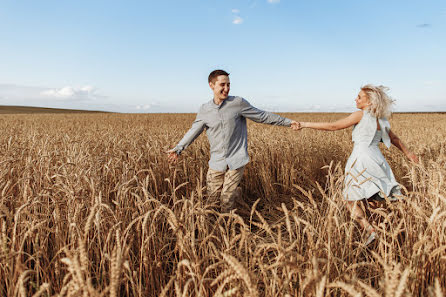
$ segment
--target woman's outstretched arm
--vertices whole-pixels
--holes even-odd
[[[321,130],[332,131],[344,129],[356,124],[361,120],[363,115],[363,111],[362,110],[354,112],[347,117],[336,121],[334,122],[300,122],[300,128],[308,128]]]
[[[408,159],[415,163],[418,163],[419,161],[417,156],[408,149],[406,145],[402,142],[400,138],[390,130],[389,131],[389,136],[392,144],[405,154]]]

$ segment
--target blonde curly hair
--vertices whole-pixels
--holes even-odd
[[[388,118],[391,114],[391,108],[395,101],[386,93],[389,89],[389,88],[381,85],[375,86],[371,84],[368,84],[361,87],[361,90],[365,92],[370,102],[370,106],[368,110],[371,114],[373,116],[377,118]]]

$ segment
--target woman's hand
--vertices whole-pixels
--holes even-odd
[[[419,158],[414,153],[410,152],[407,155],[406,154],[407,158],[416,164],[420,163],[419,162]]]

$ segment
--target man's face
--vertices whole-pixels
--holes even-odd
[[[223,101],[224,100],[228,97],[230,89],[230,82],[229,77],[224,75],[219,75],[214,82],[209,83],[210,87],[213,91],[215,100]]]

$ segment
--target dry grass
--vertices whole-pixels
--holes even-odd
[[[191,124],[194,115],[164,115],[66,114],[62,115],[3,115],[1,121],[0,152],[0,296],[357,296],[444,296],[446,285],[446,153],[446,114],[396,114],[392,120],[393,129],[422,159],[422,165],[412,165],[394,148],[383,151],[404,188],[405,201],[386,205],[370,212],[381,239],[369,249],[363,247],[359,228],[349,217],[341,197],[343,168],[352,147],[350,130],[334,132],[305,131],[295,132],[285,128],[249,123],[251,163],[247,166],[242,184],[244,200],[239,206],[238,214],[221,214],[205,199],[205,177],[209,155],[207,141],[204,134],[184,153],[180,163],[169,167],[163,152],[176,144]],[[339,114],[288,114],[291,118],[302,120],[331,120],[343,116]]]

